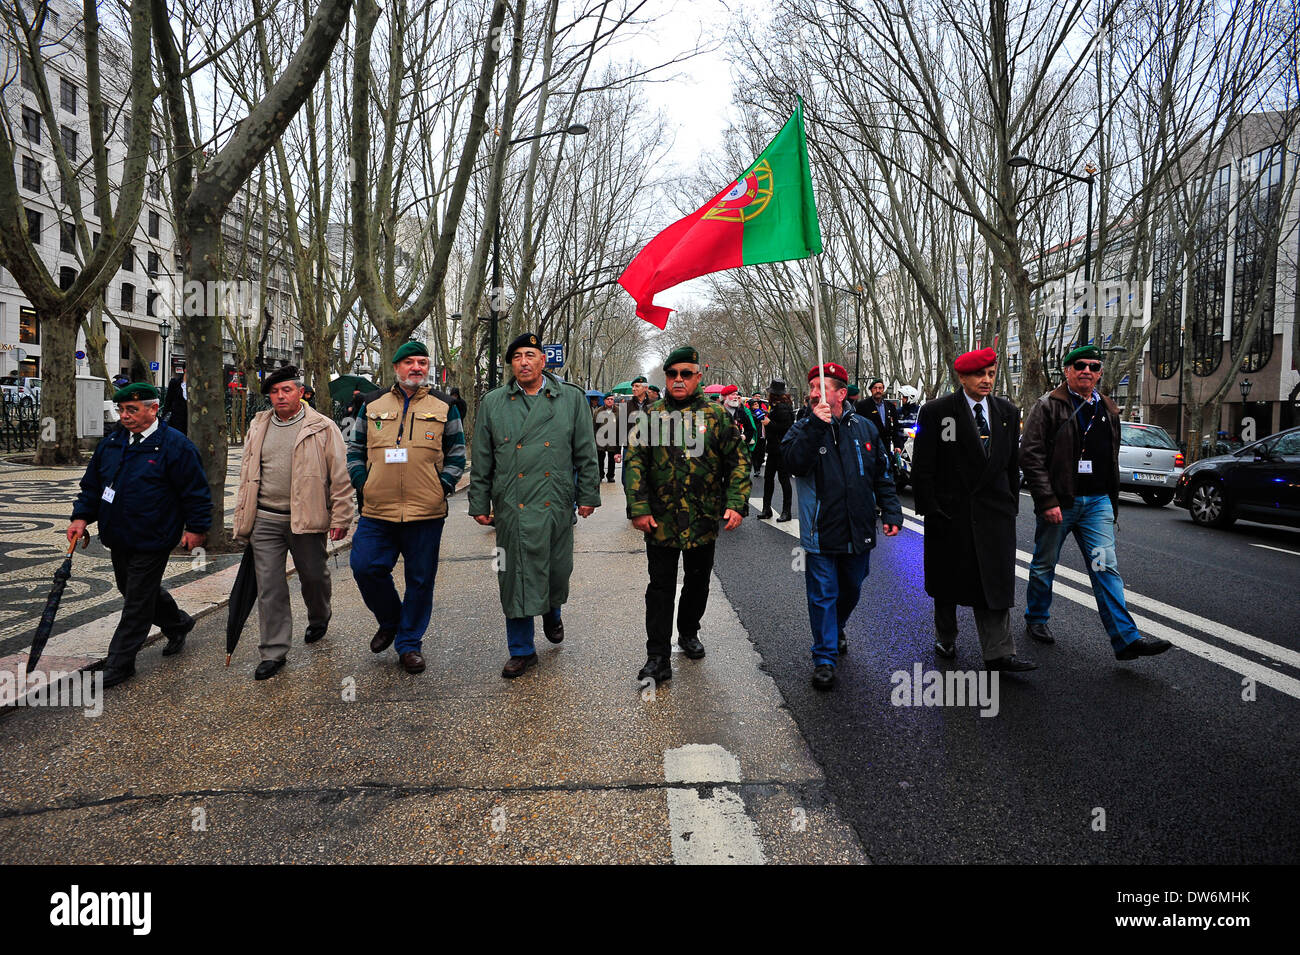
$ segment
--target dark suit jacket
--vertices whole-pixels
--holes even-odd
[[[925,516],[924,560],[926,590],[936,601],[1004,610],[1014,605],[1015,581],[1016,519],[1019,503],[1019,411],[1010,401],[989,395],[990,452],[985,456],[971,410],[961,390],[921,406],[911,470],[917,510]]]

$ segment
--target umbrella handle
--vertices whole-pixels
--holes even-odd
[[[89,547],[89,535],[84,531],[79,537],[71,542],[64,556],[72,556],[78,543],[82,544],[83,550]]]

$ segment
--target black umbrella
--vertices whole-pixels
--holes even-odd
[[[226,665],[229,666],[232,655],[257,598],[258,589],[253,551],[251,543],[245,548],[230,597],[226,640],[227,650]]]
[[[33,673],[51,633],[64,590],[71,575],[72,556],[79,541],[83,544],[83,549],[89,545],[89,536],[84,533],[70,543],[65,560],[55,574],[52,588],[47,599],[47,603],[34,636],[26,668],[27,673]]]

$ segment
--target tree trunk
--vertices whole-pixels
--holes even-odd
[[[42,387],[38,441],[34,462],[38,466],[54,466],[77,465],[82,463],[76,431],[76,394],[75,343],[82,313],[68,310],[61,312],[45,312],[42,317]]]

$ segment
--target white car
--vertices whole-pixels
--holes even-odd
[[[1119,489],[1139,494],[1148,505],[1162,507],[1173,500],[1175,490],[1184,468],[1184,456],[1170,435],[1159,426],[1122,421],[1121,428],[1119,463]]]
[[[39,405],[42,379],[33,377],[26,377],[10,375],[0,378],[0,390],[3,394],[4,401],[17,403],[21,406],[28,407]]]

